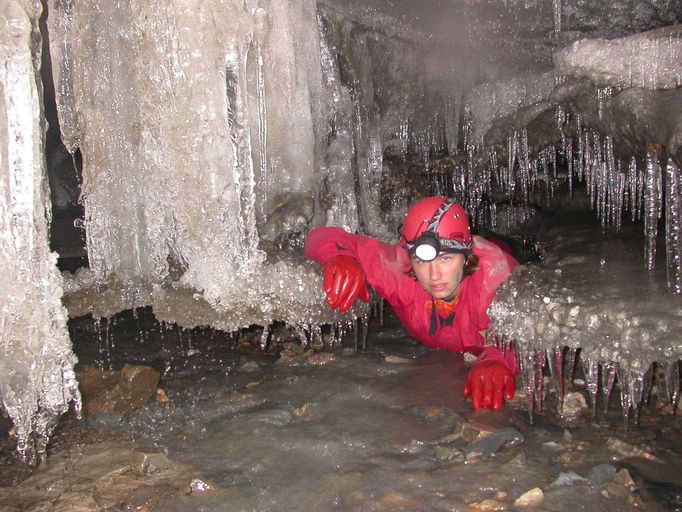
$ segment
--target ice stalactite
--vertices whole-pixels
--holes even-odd
[[[258,146],[259,168],[258,184],[261,191],[261,197],[258,204],[261,210],[268,202],[268,198],[267,193],[269,189],[268,172],[267,129],[267,110],[265,82],[265,57],[263,47],[268,34],[268,21],[267,12],[261,8],[257,8],[254,14],[254,37],[256,56],[256,87],[258,118]],[[264,216],[263,211],[260,216]]]
[[[253,161],[251,157],[251,142],[248,118],[248,108],[246,102],[246,74],[245,49],[235,44],[228,49],[225,55],[226,105],[227,109],[226,116],[232,147],[234,167],[233,172],[233,179],[236,192],[239,199],[239,209],[236,216],[239,236],[238,246],[243,250],[237,256],[239,262],[238,267],[242,273],[247,273],[257,267],[262,260],[258,250],[259,237],[256,225],[256,199],[255,190],[256,182]]]
[[[557,35],[561,32],[562,24],[562,0],[553,0],[554,29],[555,35]]]
[[[665,173],[666,194],[665,201],[665,226],[666,248],[667,274],[668,283],[670,291],[674,293],[682,293],[682,272],[680,266],[680,259],[682,256],[682,224],[681,217],[682,213],[680,173],[679,169],[671,158],[668,162]]]
[[[13,423],[18,455],[31,465],[45,455],[47,443],[59,417],[72,404],[80,412],[80,396],[73,368],[76,361],[69,338],[66,312],[61,303],[62,280],[56,266],[57,255],[50,252],[48,241],[49,195],[45,189],[44,136],[41,114],[42,91],[39,87],[40,39],[38,20],[41,12],[40,5],[11,1],[0,5],[0,197],[0,290],[2,315],[0,322],[0,394],[3,408]]]
[[[645,253],[646,269],[653,270],[655,266],[656,254],[656,248],[658,232],[658,220],[660,216],[661,182],[661,170],[657,155],[653,151],[649,151],[647,155],[644,196],[644,224],[645,246]]]

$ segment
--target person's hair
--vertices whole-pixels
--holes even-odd
[[[463,269],[463,276],[468,276],[474,273],[480,269],[478,257],[472,253],[465,261]]]
[[[463,277],[471,275],[480,269],[479,260],[477,256],[472,253],[465,261],[463,269]],[[412,268],[411,263],[405,270],[406,274],[412,277],[416,277]]]

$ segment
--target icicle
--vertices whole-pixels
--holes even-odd
[[[544,383],[543,378],[543,370],[545,362],[545,353],[541,350],[536,350],[535,353],[536,363],[535,386],[535,396],[537,404],[537,408],[538,412],[542,412],[543,400]]]
[[[531,179],[530,149],[528,142],[527,131],[524,127],[521,132],[519,152],[520,152],[519,159],[519,165],[520,177],[522,188],[522,196],[524,204],[528,204],[529,192],[530,188],[534,183],[535,180]]]
[[[564,355],[564,347],[558,347],[558,346],[553,349],[546,349],[546,354],[548,362],[548,366],[559,402],[559,407],[560,411],[563,411],[564,394],[564,375],[563,371]]]
[[[570,385],[572,386],[575,367],[577,359],[579,349],[573,348],[569,348],[568,353],[569,358],[568,379]]]
[[[671,293],[682,293],[682,275],[680,267],[682,235],[682,227],[680,215],[682,214],[682,210],[680,194],[680,173],[678,168],[671,158],[669,159],[666,170],[666,198],[665,202],[666,206],[665,225],[667,274],[668,288]]]
[[[615,363],[610,361],[603,363],[601,370],[602,388],[603,397],[604,401],[604,412],[605,414],[608,410],[609,401],[611,394],[616,375],[616,367]]]
[[[617,375],[620,388],[620,398],[624,422],[624,428],[629,429],[629,413],[631,405],[630,371],[629,367],[623,367],[629,363],[620,362],[617,367]]]
[[[270,332],[270,325],[266,325],[264,328],[260,338],[260,347],[262,351],[266,351],[268,347],[268,343]]]
[[[667,364],[665,368],[666,384],[666,388],[672,407],[674,414],[678,404],[680,395],[680,369],[679,360],[675,360]]]
[[[537,374],[536,363],[537,359],[535,351],[527,350],[523,352],[520,358],[522,373],[523,386],[525,391],[529,416],[529,421],[532,426],[534,418],[536,391],[536,378]]]
[[[367,346],[367,340],[369,320],[369,315],[367,314],[363,314],[360,321],[361,321],[361,325],[362,329],[361,328],[362,345],[363,351],[366,350]]]
[[[556,37],[561,32],[562,14],[562,9],[561,0],[553,0],[553,4],[554,10],[553,8],[554,20],[554,33]]]
[[[573,139],[569,138],[566,143],[564,151],[565,157],[567,164],[567,169],[569,189],[569,197],[573,199],[573,191],[574,187],[573,180]]]
[[[310,346],[310,342],[308,333],[302,323],[296,323],[294,326],[295,331],[300,341],[302,347],[307,348]]]
[[[652,371],[650,366],[646,372],[644,372],[640,369],[630,369],[631,373],[630,376],[630,404],[633,410],[635,425],[639,425],[639,412],[643,399],[647,397],[650,386]]]
[[[508,139],[508,164],[507,169],[508,173],[506,187],[507,185],[507,192],[513,202],[513,200],[515,187],[514,168],[518,150],[518,132],[515,131]]]
[[[358,320],[355,318],[352,319],[352,323],[354,342],[354,347],[355,351],[359,351],[359,333]]]
[[[591,358],[583,358],[582,362],[588,394],[590,398],[593,417],[596,417],[596,404],[599,385],[599,362]]]
[[[259,238],[256,226],[255,203],[255,179],[253,164],[247,106],[245,75],[245,64],[240,47],[231,46],[225,54],[226,115],[231,141],[234,165],[233,180],[236,192],[240,200],[240,210],[237,214],[240,245],[244,249],[239,252],[241,259],[238,263],[239,268],[247,273],[263,255],[258,249]]]
[[[658,230],[660,182],[660,167],[655,151],[649,151],[647,155],[646,178],[644,203],[645,255],[646,269],[651,270],[655,269],[656,249],[656,242]]]

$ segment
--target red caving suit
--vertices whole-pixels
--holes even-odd
[[[306,239],[305,256],[323,265],[335,255],[348,255],[357,259],[364,271],[367,281],[381,297],[387,300],[411,336],[430,347],[458,352],[468,352],[478,356],[480,360],[498,360],[514,373],[518,373],[514,354],[510,352],[505,353],[493,346],[484,346],[485,339],[479,332],[488,329],[490,322],[487,311],[500,284],[506,281],[518,262],[494,243],[475,235],[474,253],[479,259],[479,270],[463,279],[454,318],[447,320],[433,313],[434,301],[430,294],[424,290],[415,278],[409,275],[410,263],[406,250],[400,245],[388,246],[375,239],[349,233],[339,227],[320,227],[310,232]]]

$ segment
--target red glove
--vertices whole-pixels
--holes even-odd
[[[505,399],[509,400],[513,399],[515,392],[515,378],[511,371],[498,361],[490,360],[486,360],[478,362],[469,372],[463,392],[464,397],[471,395],[473,409],[477,410],[481,408],[498,410],[502,408]]]
[[[351,256],[341,255],[333,256],[324,266],[323,275],[323,289],[327,295],[327,301],[331,308],[337,308],[342,312],[347,312],[358,297],[365,302],[369,302],[369,293],[365,283],[365,274],[357,260]]]

